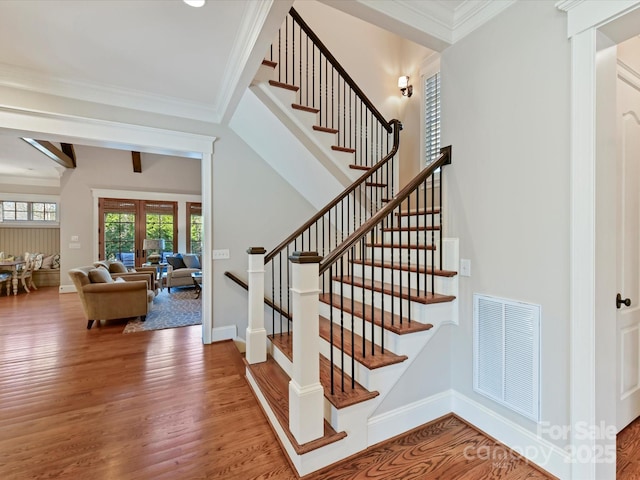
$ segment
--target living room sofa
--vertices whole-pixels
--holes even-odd
[[[114,279],[120,277],[124,278],[126,280],[132,275],[143,273],[150,275],[150,290],[152,290],[156,296],[159,294],[160,288],[160,284],[157,280],[157,271],[155,267],[136,267],[135,269],[129,270],[122,262],[115,260],[101,260],[103,261],[94,262],[94,267],[102,267],[106,269]]]
[[[107,320],[140,317],[143,322],[151,308],[155,294],[149,287],[149,274],[145,273],[132,274],[127,276],[126,280],[122,278],[115,281],[105,268],[97,268],[92,265],[71,269],[68,273],[74,284],[80,298],[87,321],[87,329],[91,328],[95,320]]]
[[[175,255],[166,257],[167,263],[166,284],[165,284],[170,294],[172,287],[190,286],[194,285],[191,274],[195,272],[201,272],[201,259],[199,255],[191,254],[177,254]]]

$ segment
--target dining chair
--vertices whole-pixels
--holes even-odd
[[[34,282],[33,277],[33,271],[35,263],[35,259],[36,255],[30,255],[24,257],[26,261],[22,268],[18,273],[19,279],[26,293],[30,293],[30,288],[37,290],[37,287]]]

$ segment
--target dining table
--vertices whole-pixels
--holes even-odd
[[[10,295],[12,286],[13,290],[13,294],[17,296],[18,290],[18,274],[20,266],[24,265],[27,262],[24,260],[13,260],[9,261],[0,261],[0,271],[11,271],[12,275],[11,285],[7,284],[7,295]]]

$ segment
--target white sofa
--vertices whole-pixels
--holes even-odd
[[[171,293],[171,287],[194,286],[193,280],[191,276],[192,273],[201,271],[200,255],[192,254],[179,254],[166,257],[168,263],[166,276],[164,280],[169,293]]]

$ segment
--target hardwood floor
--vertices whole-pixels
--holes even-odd
[[[103,323],[88,330],[76,295],[58,295],[56,288],[42,288],[37,291],[12,297],[0,296],[0,480],[46,479],[121,480],[261,479],[288,480],[296,479],[245,379],[244,364],[232,341],[207,346],[202,345],[199,326],[122,335],[126,320]],[[454,416],[449,416],[308,477],[304,480],[479,479],[551,479]]]

